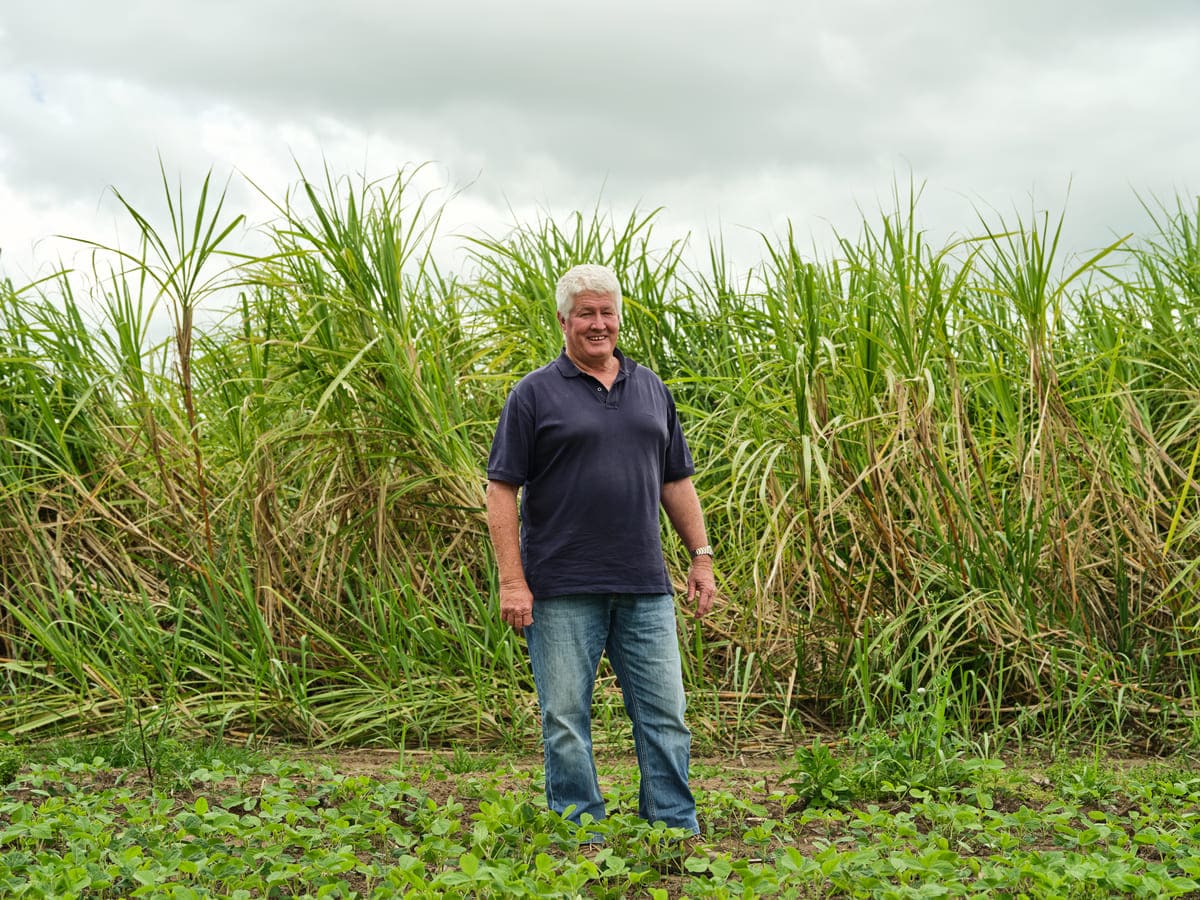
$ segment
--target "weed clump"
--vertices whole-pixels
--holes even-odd
[[[25,758],[24,753],[20,747],[10,744],[0,744],[0,786],[5,786],[13,781],[24,764]]]

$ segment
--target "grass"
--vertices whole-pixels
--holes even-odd
[[[191,193],[163,178],[165,210],[127,210],[144,238],[135,253],[92,246],[94,266],[22,289],[0,286],[0,732],[22,740],[59,734],[121,734],[137,716],[169,731],[338,745],[517,747],[537,728],[524,648],[494,615],[496,586],[482,509],[483,467],[495,420],[509,386],[559,351],[551,300],[556,275],[577,260],[612,264],[627,294],[622,348],[670,382],[699,468],[697,483],[719,551],[720,609],[700,624],[680,620],[697,745],[740,749],[820,727],[889,729],[920,689],[936,700],[946,730],[994,748],[1093,741],[1151,752],[1195,745],[1199,584],[1200,353],[1195,268],[1199,210],[1189,197],[1156,209],[1155,232],[1067,259],[1059,243],[1064,218],[1038,213],[1013,223],[982,217],[962,239],[932,247],[921,227],[916,187],[841,240],[829,260],[806,257],[793,234],[764,242],[761,262],[735,275],[714,239],[703,271],[689,267],[683,244],[657,241],[654,212],[515,223],[509,233],[470,243],[460,272],[438,268],[439,210],[404,171],[376,184],[324,174],[277,201],[271,252],[251,259],[237,251],[241,219],[208,178]],[[668,568],[681,581],[687,554],[667,536]],[[171,335],[156,338],[155,311],[171,319]]]
[[[1186,763],[1118,761],[1096,754],[1092,759],[982,758],[951,752],[958,769],[939,783],[899,784],[867,774],[872,754],[818,743],[791,758],[698,761],[692,771],[706,848],[671,868],[673,832],[636,820],[636,773],[626,761],[602,759],[600,772],[611,817],[582,829],[548,812],[541,799],[540,769],[524,757],[416,753],[296,759],[261,750],[214,746],[175,757],[170,777],[150,785],[135,760],[121,765],[99,745],[43,745],[0,794],[0,886],[8,896],[252,896],[271,893],[310,897],[479,896],[692,897],[882,897],[1020,895],[1032,897],[1185,896],[1200,890],[1196,820],[1200,780]],[[841,788],[822,797],[810,792],[812,774],[833,768],[842,771]],[[892,742],[892,759],[928,773],[931,757]],[[581,835],[603,832],[605,847],[592,855],[577,851]]]

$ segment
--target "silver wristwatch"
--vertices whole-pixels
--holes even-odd
[[[705,544],[707,545],[696,548],[690,551],[690,555],[694,559],[701,556],[707,556],[711,558],[714,556],[713,546]]]

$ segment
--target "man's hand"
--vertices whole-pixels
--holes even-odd
[[[661,503],[685,547],[711,549],[698,496],[689,476],[662,485]],[[690,565],[687,580],[687,603],[696,618],[704,616],[712,609],[715,596],[715,584],[712,556],[706,554],[693,557]]]
[[[522,632],[523,628],[533,624],[532,612],[533,606],[533,596],[525,582],[518,584],[500,584],[500,611],[502,621],[511,626],[518,634]]]
[[[518,504],[517,499],[519,486],[489,479],[486,491],[487,517],[489,533],[493,545],[500,577],[500,618],[518,633],[525,627],[532,624],[533,597],[526,581],[520,555]]]
[[[713,607],[716,589],[712,561],[711,557],[702,555],[693,558],[689,570],[687,580],[687,599],[688,607],[693,609],[693,615],[697,618],[705,616]]]

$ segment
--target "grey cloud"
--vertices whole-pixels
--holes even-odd
[[[489,141],[488,129],[519,133],[590,175],[613,166],[656,171],[748,160],[767,165],[814,155],[835,165],[860,162],[869,151],[848,134],[864,127],[877,134],[906,127],[900,113],[909,99],[988,79],[1006,59],[1005,77],[1021,79],[1058,62],[1080,43],[1134,30],[1173,27],[1185,4],[1166,5],[1152,18],[1118,3],[1012,3],[985,9],[962,3],[728,4],[611,4],[588,11],[543,2],[514,6],[470,1],[406,7],[374,2],[215,4],[198,16],[185,4],[134,2],[118,20],[104,18],[50,39],[61,0],[51,0],[12,24],[9,41],[22,67],[79,70],[175,92],[195,104],[227,103],[278,119],[323,115],[381,125],[404,122],[417,131],[427,119],[466,143]],[[564,127],[578,122],[620,143],[619,155],[602,142],[585,146]]]
[[[976,4],[938,0],[855,0],[835,4],[750,0],[740,3],[614,0],[601,6],[449,0],[437,4],[350,0],[339,3],[133,0],[118,7],[53,0],[18,1],[3,8],[0,81],[0,172],[6,180],[69,196],[113,183],[154,191],[156,149],[173,169],[202,170],[213,151],[199,140],[207,118],[227,111],[262,130],[251,138],[277,145],[263,156],[284,157],[289,134],[308,142],[336,141],[338,133],[386,141],[388,146],[443,165],[490,205],[586,205],[602,193],[614,204],[664,204],[697,221],[737,221],[766,230],[793,216],[814,221],[838,199],[848,208],[908,169],[954,197],[938,207],[962,211],[964,193],[991,199],[1042,190],[1056,196],[1072,176],[1121,200],[1090,200],[1078,189],[1075,202],[1096,217],[1132,207],[1127,186],[1159,188],[1165,178],[1197,181],[1196,85],[1200,83],[1200,13],[1193,0],[1162,0],[1150,6],[1112,0]]]

